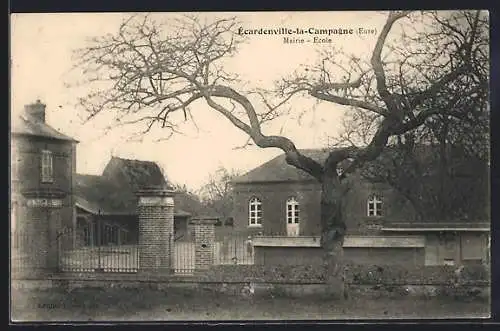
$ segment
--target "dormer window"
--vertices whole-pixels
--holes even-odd
[[[51,151],[47,150],[42,150],[41,159],[41,182],[46,183],[52,183],[53,181],[53,156]]]
[[[374,194],[369,197],[367,203],[367,215],[370,217],[379,217],[383,215],[382,210],[383,206],[382,197],[378,195]]]

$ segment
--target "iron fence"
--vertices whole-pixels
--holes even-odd
[[[169,243],[174,243],[170,246],[171,248],[172,258],[171,262],[173,266],[174,273],[180,275],[192,275],[195,270],[195,245],[194,238],[190,236],[186,236],[180,237],[175,238],[174,235],[170,235]]]
[[[249,265],[254,264],[254,249],[252,241],[252,237],[247,234],[233,234],[224,236],[214,243],[214,265],[225,265],[229,264],[236,265]]]
[[[116,237],[116,231],[113,227],[96,227],[97,231],[96,236],[89,237],[89,232],[85,228],[81,229],[67,229],[58,233],[57,239],[58,247],[58,263],[59,271],[68,272],[111,272],[124,273],[137,272],[139,268],[139,250],[137,244],[117,244]]]
[[[40,242],[27,233],[17,232],[11,236],[11,268],[13,272],[29,271],[37,268],[45,268],[48,264],[52,267],[51,271],[87,273],[85,272],[134,273],[139,271],[140,248],[137,242],[131,242],[121,243],[117,238],[116,230],[111,227],[92,226],[92,228],[88,227],[66,228],[57,233],[53,242],[49,243],[49,251],[40,250]],[[254,249],[251,236],[246,233],[236,233],[234,234],[226,234],[216,239],[212,246],[213,261],[214,265],[250,265],[255,263]],[[194,238],[190,236],[178,237],[172,234],[169,239],[170,262],[174,273],[180,275],[192,275],[195,271],[196,250]],[[47,264],[47,259],[52,261]]]

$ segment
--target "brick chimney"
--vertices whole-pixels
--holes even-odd
[[[31,104],[25,105],[25,112],[28,117],[34,121],[44,123],[45,121],[45,113],[46,105],[40,102],[42,101],[38,100],[36,102]]]

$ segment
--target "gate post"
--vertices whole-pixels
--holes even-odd
[[[173,191],[161,188],[142,189],[136,193],[138,197],[137,211],[139,224],[139,243],[138,247],[139,251],[139,272],[152,273],[172,273],[172,268],[171,259],[173,243],[171,243],[173,237],[174,227],[174,206]]]
[[[60,226],[60,214],[63,207],[63,196],[42,192],[38,192],[32,193],[30,192],[25,194],[26,201],[25,208],[26,218],[21,226],[27,236],[25,239],[29,239],[29,242],[24,242],[21,250],[23,255],[26,255],[26,262],[25,269],[31,275],[40,274],[57,271],[59,262],[58,256],[59,252],[57,232]]]
[[[202,218],[196,218],[192,220],[194,227],[195,253],[195,271],[208,270],[214,263],[214,256],[215,234],[215,224],[218,219],[216,218],[209,218],[206,217]]]

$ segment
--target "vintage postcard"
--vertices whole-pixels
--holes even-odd
[[[483,318],[490,317],[490,192],[489,12],[479,10],[444,11],[104,13],[12,14],[11,21],[10,248],[11,322],[133,321],[244,321]]]

